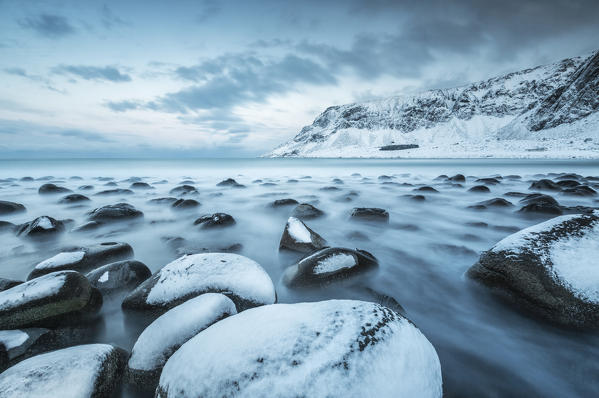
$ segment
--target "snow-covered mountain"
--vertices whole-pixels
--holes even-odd
[[[400,96],[365,102],[330,107],[315,119],[312,125],[304,127],[294,138],[265,155],[275,157],[409,157],[413,158],[506,157],[580,157],[599,158],[599,51],[589,56],[571,58],[552,64],[515,72],[457,88],[426,91],[412,96]]]

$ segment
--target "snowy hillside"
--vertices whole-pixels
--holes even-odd
[[[553,158],[576,157],[599,158],[599,51],[591,56],[566,59],[556,63],[516,72],[458,88],[428,91],[412,96],[401,96],[367,102],[329,107],[311,125],[304,127],[299,134],[267,155],[274,157],[408,157],[413,158],[508,157],[544,157]]]

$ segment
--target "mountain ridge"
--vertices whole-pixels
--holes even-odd
[[[408,96],[397,96],[357,103],[329,107],[292,139],[276,148],[265,156],[278,157],[590,157],[599,157],[599,50],[587,56],[569,58],[547,65],[530,68],[449,89],[435,89]],[[391,145],[413,148],[393,151],[379,149]]]

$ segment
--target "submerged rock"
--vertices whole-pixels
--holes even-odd
[[[182,196],[191,195],[196,195],[200,193],[197,190],[194,186],[185,184],[171,189],[169,193],[172,195]]]
[[[278,199],[271,203],[271,207],[277,208],[280,207],[297,205],[298,203],[298,201],[294,199],[288,198],[284,199]]]
[[[95,209],[88,214],[89,221],[106,222],[122,221],[135,219],[143,217],[143,213],[130,204],[124,203],[118,203],[113,205],[108,205]]]
[[[432,187],[428,186],[424,186],[417,188],[413,189],[414,192],[424,192],[433,193],[437,193],[440,192],[436,189]]]
[[[535,181],[530,185],[529,189],[541,190],[560,191],[562,190],[561,186],[552,181],[548,179],[540,179],[542,180]]]
[[[487,186],[483,185],[476,185],[478,186],[474,186],[468,189],[469,192],[488,193],[490,192],[490,190]]]
[[[66,196],[59,200],[59,203],[64,204],[69,204],[90,201],[90,200],[87,196],[80,194],[71,194]]]
[[[198,201],[191,199],[179,199],[174,202],[171,205],[172,208],[177,210],[181,210],[190,209],[200,206],[200,204]]]
[[[306,253],[309,253],[322,248],[326,246],[326,240],[311,229],[300,220],[294,217],[289,217],[279,244],[279,249],[284,249]]]
[[[345,300],[331,300],[321,302],[271,305],[249,310],[219,322],[192,338],[170,358],[163,369],[155,396],[161,398],[184,397],[244,396],[301,397],[409,397],[438,398],[442,396],[442,380],[440,363],[434,348],[422,333],[408,320],[390,309],[373,303]],[[251,333],[239,333],[240,330],[251,330]]]
[[[0,200],[0,215],[3,215],[17,213],[26,211],[26,210],[25,206],[19,203],[7,201]]]
[[[478,263],[471,267],[466,275],[503,293],[522,308],[551,321],[563,325],[584,328],[599,328],[599,269],[597,263],[599,256],[599,212],[592,215],[569,215],[557,217],[525,229],[507,237],[482,254]]]
[[[324,215],[323,211],[311,205],[306,203],[302,203],[295,207],[291,214],[291,216],[299,219],[304,220],[312,219],[320,217]]]
[[[178,199],[173,197],[163,197],[161,198],[155,198],[148,201],[148,203],[153,204],[171,204],[171,206],[174,202],[178,201]]]
[[[237,188],[245,188],[245,185],[240,184],[233,179],[232,178],[228,178],[224,180],[215,185],[220,186],[225,186]]]
[[[541,213],[557,215],[561,215],[563,212],[561,207],[557,201],[552,197],[548,195],[537,193],[526,195],[523,199],[519,200],[524,206],[520,208],[519,212],[530,213]]]
[[[576,196],[593,196],[597,195],[597,192],[593,189],[585,185],[580,185],[572,188],[570,188],[565,189],[561,192],[565,195]]]
[[[57,271],[66,270],[72,270],[80,272],[86,272],[103,265],[119,260],[129,258],[133,256],[133,249],[129,244],[122,242],[105,242],[93,246],[77,248],[67,251],[58,254],[37,264],[29,275],[28,279],[32,279],[45,274]]]
[[[353,208],[352,212],[350,217],[355,220],[367,221],[388,222],[389,220],[389,213],[385,209],[379,208]]]
[[[207,293],[191,299],[171,309],[159,317],[153,322],[141,333],[134,346],[128,363],[127,374],[128,381],[141,389],[153,392],[156,388],[163,367],[172,354],[178,350],[184,343],[211,325],[229,316],[237,313],[235,305],[227,296],[217,293]]]
[[[7,221],[1,221],[0,219],[0,233],[5,233],[10,232],[14,233],[16,231],[17,227],[16,225]]]
[[[48,274],[0,292],[0,329],[12,329],[33,326],[52,326],[58,321],[68,320],[75,321],[78,315],[97,312],[102,304],[102,297],[98,290],[92,287],[83,275],[74,271],[61,271]]]
[[[236,223],[235,219],[231,215],[224,213],[215,213],[211,215],[204,215],[200,217],[194,221],[194,225],[198,225],[202,228],[205,229],[221,227],[231,226]]]
[[[51,237],[63,232],[65,229],[64,223],[49,216],[41,216],[27,223],[17,226],[16,233],[18,236],[37,237]]]
[[[129,187],[130,189],[143,190],[153,189],[153,187],[147,183],[143,182],[133,182]]]
[[[141,262],[133,260],[125,260],[104,265],[86,274],[86,277],[94,287],[98,289],[103,294],[109,294],[116,291],[127,289],[132,289],[136,287],[144,281],[148,279],[152,274],[149,268]]]
[[[40,194],[52,194],[65,193],[72,192],[71,190],[51,183],[47,183],[39,187],[38,192]]]
[[[339,280],[348,278],[372,269],[378,266],[378,262],[373,255],[363,250],[355,250],[343,248],[324,248],[302,259],[298,263],[287,268],[283,276],[283,281],[287,286],[292,287],[317,286],[327,284]]]
[[[131,195],[135,193],[131,190],[127,189],[117,188],[118,189],[113,189],[101,191],[95,194],[97,196],[102,196],[121,195]]]
[[[456,182],[465,182],[466,180],[465,176],[461,174],[457,174],[453,176],[448,178],[448,180]]]
[[[254,261],[241,255],[226,253],[206,253],[184,256],[168,264],[139,286],[124,299],[122,306],[126,309],[161,313],[193,297],[210,292],[225,294],[235,302],[238,312],[256,306],[275,303],[276,299],[275,289],[271,279],[261,266]]]
[[[111,397],[118,388],[125,363],[127,354],[124,350],[105,344],[90,344],[71,347],[35,356],[21,362],[0,374],[0,396],[7,398],[36,397]]]

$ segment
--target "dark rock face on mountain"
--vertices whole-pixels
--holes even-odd
[[[393,150],[401,150],[396,156],[405,156],[410,153],[417,157],[434,157],[437,153],[456,152],[456,141],[461,141],[474,154],[488,149],[491,141],[529,140],[528,146],[538,141],[539,147],[522,146],[515,148],[522,154],[530,156],[547,150],[544,136],[534,133],[576,122],[595,114],[599,107],[599,51],[590,56],[566,59],[556,63],[524,70],[455,88],[431,90],[418,94],[329,107],[290,141],[280,146],[267,155],[274,157],[294,157],[359,156],[376,157],[393,155]],[[595,136],[599,123],[595,116],[593,122],[576,129],[580,149],[594,152],[595,142],[584,137]],[[429,131],[435,136],[433,140],[418,138]],[[517,156],[503,145],[503,156]],[[491,155],[502,148],[489,149]],[[554,139],[549,135],[547,141]]]

